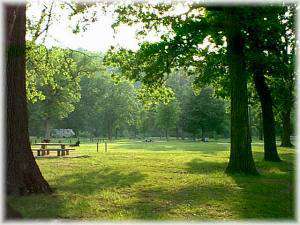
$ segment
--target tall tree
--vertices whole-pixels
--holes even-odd
[[[296,27],[295,25],[296,9],[295,5],[287,5],[284,12],[279,15],[279,34],[275,40],[276,46],[271,53],[274,59],[273,64],[272,79],[270,79],[273,94],[276,107],[276,111],[281,121],[282,127],[282,135],[281,146],[286,147],[292,147],[293,145],[290,138],[292,130],[291,123],[291,113],[294,108],[295,100],[295,83],[296,79],[295,68],[296,37]]]
[[[7,139],[6,162],[6,193],[10,195],[24,195],[32,193],[51,193],[52,191],[49,185],[42,175],[36,163],[29,143],[28,124],[28,116],[26,100],[25,69],[25,37],[26,9],[25,5],[15,5],[5,4],[5,43],[6,65],[6,101],[7,105],[6,114],[6,135]]]
[[[184,113],[185,117],[184,118],[185,123],[184,129],[189,132],[193,134],[194,138],[201,133],[203,139],[208,132],[217,131],[221,131],[222,127],[225,117],[225,104],[224,100],[216,98],[213,95],[214,90],[210,87],[206,87],[201,89],[200,93],[197,95],[191,92],[189,98],[186,102],[184,109]]]
[[[225,29],[227,41],[227,53],[231,86],[231,144],[230,159],[227,167],[225,171],[229,173],[236,172],[241,172],[253,174],[257,173],[254,163],[251,148],[251,139],[249,126],[248,111],[247,81],[245,66],[244,43],[245,41],[242,32],[241,15],[242,11],[238,8],[229,8],[224,9],[224,13],[227,19]]]
[[[254,21],[253,23],[249,23],[247,30],[248,34],[247,39],[248,50],[247,59],[248,68],[253,75],[254,84],[260,100],[262,115],[262,119],[264,138],[264,159],[267,161],[281,161],[277,151],[276,143],[275,124],[275,119],[273,109],[273,98],[271,94],[271,90],[267,82],[266,75],[267,77],[271,64],[268,53],[273,50],[274,46],[280,37],[281,29],[280,25],[281,21],[280,15],[285,13],[286,9],[281,6],[277,7],[257,7],[256,10],[251,11],[252,17]]]
[[[74,109],[74,104],[80,100],[80,88],[79,84],[80,78],[80,69],[73,58],[73,52],[59,48],[54,47],[48,50],[45,46],[39,45],[35,45],[28,41],[27,52],[27,88],[28,98],[30,101],[30,106],[34,111],[38,111],[42,121],[44,124],[45,138],[50,138],[50,129],[53,122],[60,120],[68,116]]]
[[[265,53],[273,44],[278,35],[278,21],[279,23],[278,15],[284,11],[284,7],[272,7],[266,6],[264,7],[246,8],[242,9],[243,15],[240,15],[244,42],[244,50],[246,68],[248,75],[253,75],[252,79],[258,93],[259,99],[263,113],[262,112],[264,123],[263,130],[266,137],[264,140],[264,148],[265,160],[270,161],[280,161],[276,146],[275,129],[275,123],[271,91],[265,79],[268,69],[272,64]],[[231,84],[224,75],[229,73],[227,66],[224,62],[227,51],[226,52],[227,47],[223,46],[216,52],[208,52],[196,72],[200,72],[202,75],[196,79],[197,83],[211,84],[218,90],[218,94],[222,96],[230,95],[229,91]],[[244,18],[252,18],[251,20],[243,19]],[[248,90],[250,95],[252,90]]]
[[[176,126],[177,123],[179,119],[180,111],[179,102],[175,100],[174,100],[164,104],[162,103],[157,106],[156,117],[156,126],[164,131],[166,139],[168,140],[169,136],[169,131]]]
[[[97,137],[106,135],[111,141],[113,134],[117,134],[121,129],[134,123],[135,115],[137,112],[137,100],[135,91],[132,83],[123,79],[116,83],[108,73],[104,71],[97,71],[96,73],[92,73],[88,76],[83,77],[80,82],[81,98],[78,104],[76,104],[75,109],[65,120],[65,122],[70,128],[74,128],[78,131],[84,131],[89,133],[92,135]]]
[[[247,17],[247,10],[253,10],[252,8],[238,7],[206,7],[196,4],[189,4],[184,4],[185,12],[180,13],[176,13],[173,6],[168,4],[144,5],[139,4],[133,5],[121,6],[116,11],[118,14],[118,19],[115,25],[122,23],[140,23],[144,24],[142,33],[147,33],[146,30],[156,29],[157,32],[163,26],[167,31],[161,35],[160,41],[153,43],[146,43],[142,44],[134,59],[130,68],[132,72],[131,76],[134,80],[138,78],[147,83],[151,83],[163,80],[164,74],[170,72],[172,67],[176,67],[182,64],[188,64],[194,61],[194,56],[202,50],[199,46],[210,35],[217,45],[222,45],[222,37],[226,36],[227,46],[227,59],[226,63],[228,67],[230,78],[231,114],[231,141],[230,160],[226,171],[229,173],[236,173],[257,174],[251,150],[251,140],[249,131],[247,85],[244,50],[245,33],[244,24],[249,21]],[[126,64],[124,69],[128,68],[128,64]]]
[[[188,76],[186,70],[182,69],[178,69],[180,70],[174,71],[168,76],[167,83],[168,86],[171,87],[174,93],[174,96],[178,102],[180,108],[181,108],[179,116],[179,119],[176,125],[176,134],[178,140],[181,135],[181,138],[184,138],[184,136],[185,118],[189,117],[187,110],[184,110],[186,103],[190,98],[193,92],[192,82],[193,80],[193,76]]]

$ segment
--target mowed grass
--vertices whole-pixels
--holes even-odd
[[[70,154],[73,156],[83,156],[76,158],[38,158],[37,162],[45,178],[55,191],[52,195],[45,195],[41,194],[22,197],[10,197],[9,202],[27,218],[53,218],[99,220],[134,220],[138,219],[153,220],[236,220],[251,219],[274,219],[291,220],[295,219],[294,168],[295,149],[279,148],[279,152],[283,162],[278,163],[264,162],[262,145],[253,145],[254,157],[260,176],[247,176],[239,175],[231,176],[224,174],[229,156],[229,144],[225,143],[211,142],[207,143],[182,141],[176,141],[145,143],[134,141],[121,141],[108,144],[108,152],[104,152],[104,143],[99,144],[99,152],[96,152],[96,144],[83,144]]]

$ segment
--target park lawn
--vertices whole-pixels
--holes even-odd
[[[267,219],[295,220],[294,167],[295,149],[279,148],[279,152],[283,162],[278,163],[264,162],[262,145],[253,145],[254,157],[261,176],[247,176],[239,175],[231,176],[224,174],[229,156],[229,143],[208,143],[181,141],[176,141],[145,143],[125,140],[108,144],[108,152],[104,152],[104,143],[100,144],[99,152],[96,152],[96,144],[82,144],[70,156],[83,156],[76,158],[38,158],[37,162],[45,178],[55,191],[53,195],[36,195],[21,197],[9,197],[9,202],[27,218],[53,218],[99,220],[134,220],[138,219],[155,220],[220,220]]]

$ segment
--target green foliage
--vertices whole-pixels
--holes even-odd
[[[101,73],[98,72],[93,75],[82,78],[80,85],[81,87],[81,93],[82,97],[75,110],[66,121],[69,125],[77,130],[87,130],[95,136],[104,135],[118,127],[121,127],[125,125],[131,125],[134,123],[135,113],[137,111],[138,105],[137,97],[132,83],[125,80],[123,80],[117,83],[105,72]]]
[[[105,55],[104,60],[104,64],[108,67],[113,78],[118,81],[123,78],[131,80],[136,84],[138,96],[141,101],[147,106],[145,107],[151,107],[151,105],[159,104],[160,101],[166,103],[173,99],[173,91],[167,87],[164,79],[150,81],[151,77],[147,76],[141,66],[140,62],[136,60],[136,57],[134,52],[130,50],[123,49],[117,50],[112,47]],[[155,79],[155,77],[152,78]]]
[[[176,126],[177,122],[178,124],[181,108],[180,110],[179,102],[177,101],[173,101],[166,104],[159,104],[157,107],[156,123],[157,127],[163,129],[165,132],[166,138],[168,138],[168,131]]]
[[[278,31],[277,38],[273,41],[276,42],[277,48],[272,52],[271,50],[269,53],[272,60],[270,63],[271,64],[270,73],[270,79],[268,80],[271,85],[272,93],[273,94],[276,107],[276,112],[279,113],[284,110],[293,108],[295,103],[295,90],[296,76],[295,72],[296,58],[296,33],[295,20],[296,10],[294,6],[289,6],[283,15],[281,14],[279,26],[282,29]]]
[[[136,53],[130,52],[130,59],[125,62],[119,61],[119,67],[126,71],[128,77],[132,77],[146,83],[152,83],[161,82],[167,73],[171,73],[171,68],[184,67],[191,73],[195,75],[195,87],[201,87],[207,85],[213,86],[217,94],[223,97],[228,97],[230,94],[230,83],[228,73],[228,68],[226,55],[225,20],[224,13],[227,7],[204,7],[199,4],[186,3],[160,4],[154,3],[142,4],[122,5],[115,11],[118,17],[114,27],[116,27],[123,23],[128,24],[139,24],[143,34],[149,34],[154,31],[159,34],[158,29],[164,30],[159,41],[154,43],[144,42],[140,45],[140,49]],[[279,55],[285,52],[281,47],[288,46],[293,49],[295,36],[293,31],[295,28],[293,12],[293,5],[273,6],[244,7],[240,7],[236,12],[238,18],[240,18],[240,22],[245,41],[245,53],[248,69],[250,76],[255,68],[254,62],[259,62],[265,65],[267,70],[265,73],[270,73],[273,77],[280,69],[282,74],[291,74],[294,69],[293,63],[289,63],[289,73],[280,61],[285,56],[279,57]],[[119,54],[124,54],[124,50],[118,50],[114,49],[114,57]],[[181,12],[176,12],[176,8],[179,4],[185,9]],[[291,78],[289,77],[283,82],[286,84],[290,83]],[[282,89],[284,88],[278,80],[277,86]],[[279,75],[281,80],[287,75]],[[293,62],[293,57],[287,61]],[[288,85],[289,89],[294,85]]]
[[[27,77],[26,83],[28,100],[35,108],[39,110],[43,118],[60,119],[67,117],[75,108],[74,104],[79,101],[80,97],[80,85],[79,87],[80,78],[77,73],[78,69],[76,62],[70,57],[70,52],[59,48],[48,49],[41,45],[36,45],[31,42],[27,42],[27,69],[26,73]]]
[[[149,34],[154,30],[159,33],[158,30],[163,28],[163,32],[160,37],[160,41],[154,43],[144,42],[140,45],[140,49],[136,52],[131,52],[121,49],[117,50],[113,49],[108,54],[111,58],[126,54],[131,55],[123,63],[122,59],[118,61],[118,67],[127,72],[127,76],[141,81],[146,84],[162,83],[166,74],[170,73],[172,68],[185,67],[193,66],[197,61],[194,56],[199,55],[204,55],[205,51],[197,46],[201,44],[208,35],[220,46],[223,42],[217,34],[221,27],[218,21],[222,16],[218,13],[209,12],[200,5],[187,3],[167,4],[138,4],[122,5],[115,11],[118,17],[114,27],[124,23],[129,24],[133,23],[140,24],[145,34]],[[179,5],[183,5],[185,10],[184,12],[177,13],[175,8]]]
[[[192,94],[188,102],[186,102],[184,110],[186,115],[189,115],[185,118],[184,125],[185,123],[184,129],[194,135],[200,134],[200,131],[203,136],[205,132],[212,131],[220,132],[224,128],[225,114],[225,101],[214,97],[212,88],[207,87],[201,90],[199,95]]]

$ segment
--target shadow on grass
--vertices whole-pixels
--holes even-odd
[[[235,181],[236,185],[202,183],[197,186],[195,185],[187,186],[171,189],[155,188],[142,190],[136,193],[138,200],[130,204],[123,207],[132,215],[134,219],[159,220],[174,219],[197,220],[220,220],[233,218],[246,219],[293,219],[294,215],[293,194],[289,192],[288,184],[280,184],[281,180],[267,180],[256,177],[231,176]],[[252,179],[252,183],[248,181]]]
[[[73,194],[90,195],[96,192],[102,191],[103,189],[116,188],[129,187],[134,184],[143,180],[145,176],[138,171],[134,171],[129,173],[124,173],[120,171],[109,168],[104,169],[95,171],[87,173],[83,171],[78,173],[74,173],[62,176],[55,180],[58,185],[58,189],[61,191],[73,193]]]
[[[111,168],[98,169],[87,173],[83,167],[81,172],[62,175],[54,179],[58,192],[51,196],[37,196],[27,201],[26,197],[14,199],[15,203],[22,206],[21,212],[27,212],[31,218],[72,218],[78,213],[84,218],[84,210],[90,207],[88,197],[104,190],[118,189],[125,197],[129,187],[132,201],[121,203],[111,206],[105,206],[105,210],[109,210],[110,215],[127,214],[129,219],[162,220],[171,219],[200,220],[213,219],[218,220],[235,218],[270,219],[294,219],[294,184],[293,180],[294,170],[289,169],[294,165],[289,161],[277,163],[264,162],[258,159],[256,166],[264,171],[261,176],[249,176],[235,175],[229,176],[224,174],[216,176],[212,179],[196,179],[191,183],[179,182],[175,186],[171,184],[166,187],[156,187],[130,188],[133,185],[144,180],[146,176],[139,171],[125,172]],[[186,164],[186,171],[191,174],[207,175],[211,177],[225,170],[227,162],[219,161],[206,161],[196,158]],[[67,204],[71,195],[73,204]]]
[[[47,195],[39,194],[35,194],[37,195],[23,196],[19,197],[13,196],[14,197],[9,197],[9,201],[16,209],[17,207],[19,211],[22,215],[23,219],[31,219],[29,220],[36,219],[45,219],[62,218],[68,209],[66,206],[66,199],[61,197],[56,196],[55,194]]]
[[[177,219],[194,220],[220,220],[233,218],[246,219],[294,219],[294,208],[293,201],[294,195],[289,192],[285,185],[274,187],[274,185],[278,185],[280,181],[269,183],[259,179],[255,179],[255,182],[248,182],[249,178],[239,178],[237,175],[232,177],[236,182],[235,186],[215,184],[208,185],[199,184],[199,186],[188,186],[182,187],[172,190],[160,188],[146,189],[136,193],[138,200],[131,204],[123,206],[134,219],[157,220]]]
[[[240,175],[232,175],[230,176],[241,189],[242,190],[239,204],[236,204],[234,208],[239,211],[240,215],[244,218],[264,219],[268,219],[295,220],[295,193],[293,177],[293,172],[281,173],[274,173],[276,172],[266,173],[265,172],[260,176],[249,177]]]
[[[198,218],[203,219],[204,211],[208,210],[211,205],[212,201],[222,201],[231,194],[224,187],[216,185],[212,186],[189,186],[172,189],[156,188],[145,189],[140,191],[136,194],[138,200],[131,204],[124,206],[129,213],[133,215],[133,219],[160,220],[173,219],[183,219],[188,220],[197,218],[197,213],[199,213]],[[182,208],[184,210],[179,210]]]
[[[187,152],[189,151],[202,153],[207,154],[216,155],[220,153],[221,152],[228,151],[228,146],[226,146],[222,144],[216,145],[216,143],[191,142],[181,141],[172,141],[168,142],[161,142],[139,143],[120,143],[120,145],[111,147],[112,149],[119,150],[133,150],[154,151],[182,151]]]
[[[263,174],[267,173],[276,175],[276,173],[281,172],[285,173],[290,171],[294,171],[295,169],[295,153],[293,152],[288,151],[284,152],[279,152],[279,155],[282,161],[280,162],[276,162],[264,161],[264,152],[260,152],[254,151],[253,154],[253,158],[254,156],[256,166],[260,173]]]
[[[94,195],[98,192],[101,193],[101,191],[129,187],[134,184],[143,180],[145,176],[138,171],[134,171],[129,173],[124,173],[120,171],[109,168],[105,168],[105,169],[88,173],[84,171],[61,176],[54,180],[57,184],[52,186],[55,191],[53,194],[49,195],[40,194],[18,197],[10,197],[10,203],[20,210],[25,219],[28,218],[42,219],[59,218],[67,218],[74,219],[74,212],[78,212],[78,216],[84,215],[84,210],[90,206],[88,201],[89,197]],[[76,204],[70,204],[70,202],[74,202]],[[77,199],[81,199],[78,202]]]
[[[233,179],[235,184],[237,185],[236,188],[231,188],[227,186],[219,186],[216,190],[215,187],[210,187],[212,193],[218,193],[215,191],[222,189],[225,199],[227,197],[235,199],[231,205],[232,210],[237,212],[243,218],[274,218],[291,219],[295,218],[295,211],[294,204],[295,200],[294,173],[295,169],[291,160],[287,160],[280,162],[274,162],[256,161],[256,165],[262,175],[258,176],[232,175],[224,175],[225,177],[229,177]],[[222,173],[226,170],[227,162],[212,162],[199,159],[194,159],[185,164],[188,166],[186,170],[190,173],[203,174],[211,174]],[[215,199],[214,195],[211,199]]]
[[[226,168],[227,164],[227,162],[217,162],[205,161],[201,159],[197,158],[196,158],[185,164],[189,167],[187,167],[187,172],[192,173],[205,174],[209,173],[224,172]]]
[[[228,162],[220,162],[206,161],[199,158],[196,158],[187,163],[186,162],[187,169],[186,167],[187,172],[194,174],[198,174],[219,173],[223,173],[226,169]],[[293,163],[287,160],[285,160],[281,162],[269,162],[261,160],[256,160],[255,164],[261,176],[270,175],[280,177],[282,173],[286,173],[288,175],[292,175],[288,172],[292,172],[296,169],[295,168]]]
[[[50,156],[34,156],[34,157],[36,160],[47,159],[47,160],[52,159],[65,159],[80,158],[88,158],[92,157],[88,155],[84,155],[70,156],[56,156],[52,155]]]

